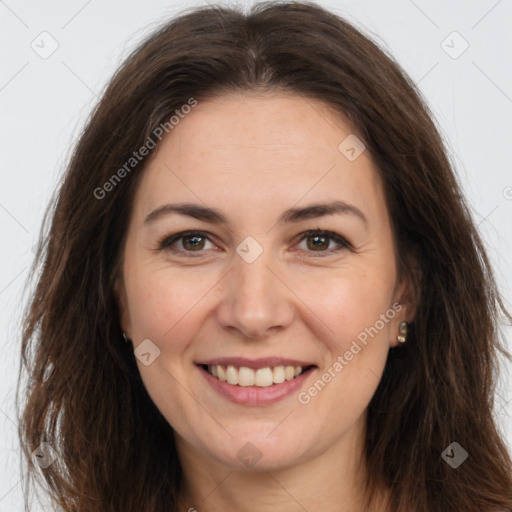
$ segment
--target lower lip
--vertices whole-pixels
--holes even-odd
[[[314,370],[314,368],[309,370],[292,380],[266,387],[232,385],[222,381],[213,376],[201,367],[197,367],[204,376],[208,383],[222,396],[237,404],[251,406],[261,406],[275,403],[285,398],[298,391],[309,376]]]

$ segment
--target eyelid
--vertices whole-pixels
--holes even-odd
[[[213,243],[211,238],[215,238],[213,235],[206,231],[200,230],[189,230],[185,231],[179,232],[172,235],[163,237],[162,239],[158,241],[156,252],[168,250],[175,253],[187,253],[193,257],[194,257],[193,253],[196,251],[188,251],[176,249],[172,250],[172,244],[173,244],[183,238],[195,236],[201,237],[206,239]],[[198,255],[206,251],[197,251]]]
[[[317,255],[324,253],[325,255],[334,253],[342,249],[346,249],[353,250],[352,244],[343,236],[335,232],[318,228],[319,229],[308,230],[303,232],[299,234],[297,238],[297,242],[300,242],[305,239],[309,237],[318,236],[324,236],[329,240],[333,241],[339,245],[338,249],[334,249],[323,251],[318,251]],[[314,253],[317,251],[305,251],[308,252]]]
[[[212,243],[215,236],[206,231],[200,230],[187,230],[162,238],[158,243],[156,252],[168,250],[174,253],[188,254],[186,257],[196,257],[201,255],[206,250],[194,251],[188,251],[181,249],[172,249],[172,245],[183,238],[196,236],[206,239]],[[296,243],[298,243],[309,237],[318,236],[323,236],[332,241],[338,244],[338,248],[322,251],[306,251],[306,252],[315,254],[319,257],[330,255],[345,249],[353,251],[353,245],[343,236],[335,232],[318,228],[302,232],[295,237]]]

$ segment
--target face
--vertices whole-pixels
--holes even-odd
[[[270,469],[292,467],[324,454],[362,445],[366,409],[378,385],[390,346],[397,344],[398,324],[410,315],[407,285],[397,281],[393,236],[380,179],[367,150],[359,154],[350,125],[319,101],[288,94],[228,95],[200,103],[168,134],[149,164],[137,190],[124,249],[122,273],[118,288],[122,328],[133,341],[139,371],[152,400],[175,431],[180,454],[195,454],[213,462],[238,467]],[[194,204],[176,212],[172,205]]]

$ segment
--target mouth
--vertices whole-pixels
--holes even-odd
[[[247,387],[254,386],[263,388],[278,385],[287,381],[291,381],[313,369],[315,365],[300,366],[302,365],[286,365],[266,366],[257,368],[253,368],[246,366],[224,365],[219,364],[213,365],[208,365],[204,364],[199,366],[205,371],[218,380],[233,386]]]
[[[197,362],[196,366],[211,388],[218,394],[236,404],[248,406],[263,406],[275,403],[299,391],[309,377],[318,367],[308,362],[277,358],[270,358],[255,360],[240,358],[228,359],[219,359]]]

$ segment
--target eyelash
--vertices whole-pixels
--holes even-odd
[[[170,247],[176,242],[184,238],[198,236],[196,237],[204,238],[213,243],[210,239],[207,232],[194,230],[180,232],[167,237],[158,242],[158,251],[168,250],[174,253],[185,253],[187,256],[192,258],[200,256],[206,250],[193,251],[181,250]],[[352,250],[353,248],[351,244],[344,238],[336,233],[329,231],[318,229],[316,230],[310,230],[302,233],[298,243],[302,242],[305,239],[315,236],[322,236],[339,244],[341,246],[333,250],[318,251],[319,254],[314,257],[324,257],[329,254],[336,253],[342,250],[347,249]],[[314,253],[317,251],[305,251],[308,252]],[[193,254],[197,251],[197,255]]]

